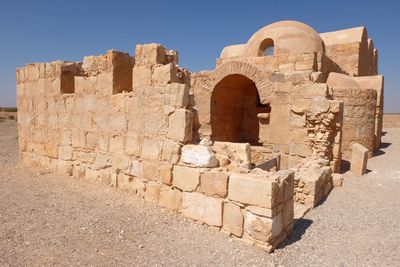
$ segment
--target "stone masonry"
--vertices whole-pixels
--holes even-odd
[[[123,190],[135,193],[146,201],[180,213],[184,216],[224,231],[236,239],[271,251],[288,236],[294,224],[294,204],[311,208],[319,204],[338,183],[335,174],[340,172],[342,159],[350,160],[352,144],[359,143],[366,147],[370,155],[379,146],[382,133],[383,99],[383,76],[377,75],[377,52],[364,27],[329,33],[319,34],[306,24],[293,21],[283,21],[268,25],[258,31],[244,44],[229,46],[224,48],[214,70],[192,73],[178,65],[178,52],[156,44],[136,45],[135,56],[112,50],[103,55],[85,57],[82,62],[69,62],[33,63],[17,70],[17,91],[20,152],[23,163],[49,171],[102,182]],[[262,170],[262,162],[275,162],[276,168]]]

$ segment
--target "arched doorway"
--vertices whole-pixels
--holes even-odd
[[[241,143],[249,143],[252,145],[259,145],[259,120],[256,114],[265,112],[265,106],[261,105],[259,95],[255,83],[245,76],[238,74],[233,74],[225,77],[215,85],[211,98],[211,123],[212,133],[211,138],[215,141],[223,141]]]

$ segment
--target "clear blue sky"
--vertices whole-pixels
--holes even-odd
[[[379,52],[379,72],[385,75],[385,112],[400,112],[400,93],[399,89],[400,79],[399,67],[400,61],[400,1],[395,0],[379,1],[360,0],[356,1],[320,1],[314,0],[282,1],[274,0],[252,1],[235,0],[225,1],[176,1],[168,0],[150,1],[137,1],[41,0],[35,1],[1,0],[0,15],[0,106],[15,106],[15,69],[30,62],[45,62],[59,59],[80,62],[85,55],[101,54],[112,48],[134,54],[134,48],[137,43],[146,43],[155,42],[160,43],[171,49],[178,49],[180,57],[180,65],[195,71],[213,68],[217,57],[224,46],[232,44],[245,43],[252,34],[263,26],[279,20],[298,20],[308,24],[319,32],[323,32],[365,25]]]

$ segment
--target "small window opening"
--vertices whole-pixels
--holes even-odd
[[[274,43],[272,39],[268,38],[261,42],[259,52],[259,56],[273,56],[274,54]]]
[[[268,46],[264,51],[264,55],[266,56],[270,56],[274,55],[274,46]]]

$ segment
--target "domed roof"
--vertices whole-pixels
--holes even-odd
[[[274,50],[274,55],[293,54],[313,52],[323,52],[323,41],[317,32],[309,26],[303,23],[296,21],[280,21],[268,25],[262,28],[252,35],[252,36],[247,43],[246,56],[262,56],[266,47],[273,42]]]

